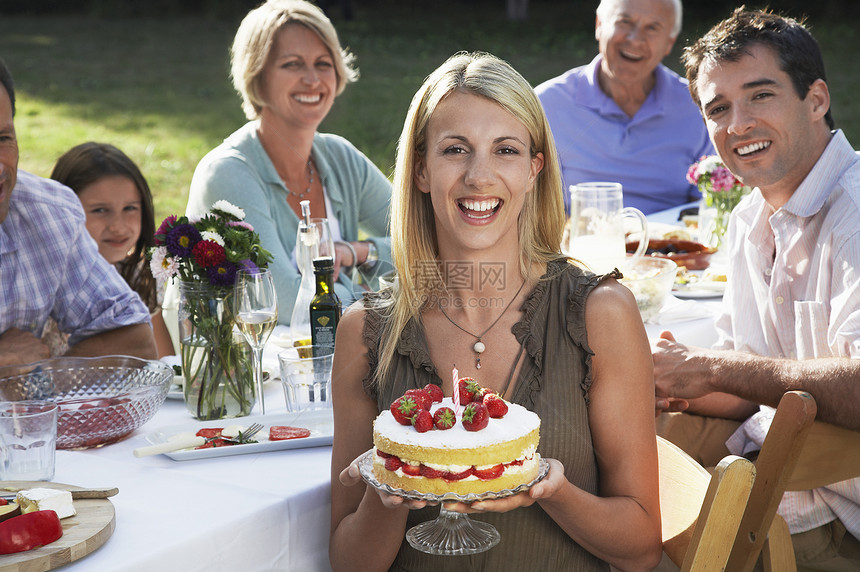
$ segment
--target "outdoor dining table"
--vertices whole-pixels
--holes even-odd
[[[712,346],[718,339],[717,333],[714,327],[714,319],[718,316],[722,301],[721,296],[715,295],[711,297],[695,300],[684,300],[683,303],[694,305],[697,312],[691,312],[692,319],[681,319],[660,323],[659,319],[645,323],[645,328],[649,338],[657,338],[662,330],[669,330],[676,340],[689,346],[706,347]],[[699,203],[689,203],[651,214],[646,217],[649,222],[681,226],[680,217],[681,211],[697,206]],[[670,301],[678,305],[679,300],[675,299]]]
[[[133,449],[149,444],[146,436],[162,427],[196,423],[181,400],[168,399],[150,421],[123,441],[95,449],[57,452],[55,482],[85,487],[117,487],[120,493],[110,499],[116,510],[116,530],[101,548],[61,569],[71,571],[107,570],[120,572],[240,570],[246,572],[261,570],[329,571],[328,544],[330,521],[330,446],[284,450],[181,461],[162,455],[134,458]],[[712,322],[719,300],[695,301],[713,310],[710,315],[666,325],[646,324],[649,336],[656,337],[662,329],[671,329],[679,340],[705,347],[717,339]],[[267,414],[274,416],[287,412],[279,381],[267,382],[265,391]],[[648,217],[659,222],[674,222],[679,208]],[[266,349],[270,371],[278,369],[273,357],[280,348],[271,344]]]
[[[181,399],[167,399],[154,417],[127,439],[100,448],[57,452],[55,482],[85,487],[117,487],[120,493],[110,499],[116,509],[116,530],[100,549],[60,569],[71,571],[151,572],[158,571],[260,571],[267,570],[329,571],[328,546],[330,515],[330,446],[284,450],[180,461],[162,455],[134,458],[133,449],[150,444],[146,436],[162,427],[197,424]],[[267,418],[287,414],[279,380],[265,384]],[[243,422],[241,418],[225,421],[224,425]],[[251,415],[260,414],[256,406]],[[277,353],[277,347],[265,351]]]

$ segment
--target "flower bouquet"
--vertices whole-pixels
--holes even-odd
[[[244,221],[244,211],[228,202],[221,200],[215,203],[209,212],[195,220],[171,215],[162,222],[155,234],[155,245],[149,252],[151,270],[156,280],[165,282],[175,277],[180,283],[179,328],[181,363],[185,379],[184,394],[187,407],[196,418],[202,420],[249,415],[256,399],[253,375],[253,358],[250,347],[236,328],[231,301],[236,274],[239,269],[253,270],[266,267],[272,256],[260,244],[260,240],[253,227]]]
[[[713,209],[713,220],[711,224],[705,223],[705,213],[700,212],[699,226],[700,232],[700,241],[718,249],[726,232],[730,213],[743,197],[750,192],[751,188],[745,185],[732,174],[724,165],[717,155],[704,156],[697,162],[689,167],[686,177],[689,182],[697,186],[703,197],[703,206],[707,209]]]

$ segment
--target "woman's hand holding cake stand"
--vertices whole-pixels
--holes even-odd
[[[452,511],[464,513],[507,512],[522,507],[526,507],[545,499],[551,499],[563,486],[569,484],[564,474],[564,468],[561,462],[555,459],[543,457],[549,466],[549,471],[545,477],[533,485],[527,490],[506,498],[477,501],[471,503],[457,502],[445,503],[445,508]]]
[[[396,494],[392,494],[380,489],[375,489],[384,506],[388,508],[397,508],[402,506],[412,510],[417,510],[437,503],[420,500],[410,499]],[[346,486],[354,486],[361,482],[362,478],[359,467],[359,463],[364,454],[349,464],[339,475],[339,481]]]

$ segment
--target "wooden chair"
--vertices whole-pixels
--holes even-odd
[[[739,528],[736,535],[726,570],[742,572],[752,571],[761,553],[773,524],[777,547],[770,546],[767,552],[770,557],[776,558],[779,565],[783,565],[787,554],[784,543],[788,530],[783,520],[775,514],[797,463],[817,412],[815,400],[808,392],[792,391],[783,394],[756,462],[756,479]],[[792,553],[791,559],[792,567],[794,562]],[[788,547],[792,546],[788,537]]]
[[[860,477],[860,432],[838,427],[827,423],[816,421],[809,430],[795,466],[787,482],[786,491],[797,491],[814,489],[852,478]],[[796,572],[795,557],[788,529],[783,520],[777,517],[772,525],[762,552],[764,572]]]
[[[755,478],[755,467],[749,460],[735,456],[728,456],[719,463],[713,476],[682,450],[664,439],[657,437],[658,449],[663,546],[666,553],[683,571],[724,570]]]
[[[702,503],[696,503],[694,495],[687,496],[695,507],[702,506],[699,522],[689,521],[690,513],[683,514],[670,504],[660,509],[664,519],[664,550],[679,567],[683,558],[683,570],[712,569],[751,572],[761,555],[764,572],[795,572],[796,565],[788,526],[776,512],[784,491],[807,490],[860,476],[860,454],[845,454],[849,451],[860,451],[860,433],[813,420],[818,410],[814,399],[808,392],[790,391],[782,397],[754,467],[753,479],[738,526],[734,524],[739,514],[717,517],[727,519],[730,555],[725,561],[719,548],[712,548],[707,531],[709,522],[715,518],[724,501],[711,496],[710,491]],[[677,487],[673,477],[662,475],[669,442],[661,443],[659,439],[661,503],[672,503],[668,490],[664,491],[664,482],[670,490]],[[690,469],[681,477],[687,481],[687,488],[701,491],[706,476]],[[689,559],[705,551],[715,555],[707,568],[687,567]],[[711,489],[720,485],[714,481],[721,477],[719,468],[710,485]],[[735,460],[731,456],[721,462],[720,467]],[[682,528],[686,518],[689,528]],[[689,463],[699,466],[689,457]]]

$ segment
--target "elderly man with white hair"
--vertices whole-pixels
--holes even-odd
[[[699,112],[689,93],[686,80],[660,63],[670,53],[681,28],[682,18],[681,0],[602,0],[597,8],[595,34],[600,52],[589,64],[572,69],[539,85],[536,89],[550,123],[562,166],[566,204],[569,208],[569,186],[588,181],[613,181],[622,183],[625,206],[634,206],[647,214],[696,200],[700,196],[695,186],[685,180],[689,164],[714,151]]]

